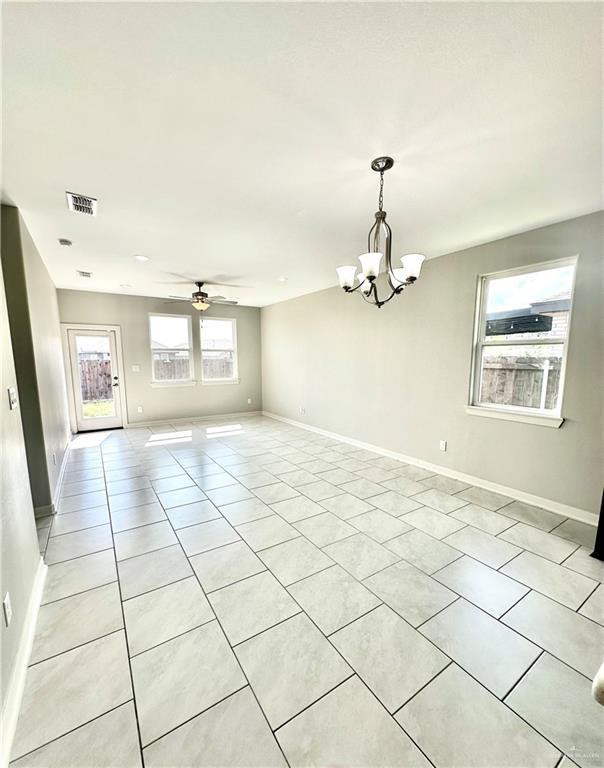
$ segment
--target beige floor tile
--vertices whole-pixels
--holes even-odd
[[[32,666],[28,668],[18,723],[12,747],[11,758],[15,759],[57,738],[130,699],[132,695],[124,631],[119,631]]]
[[[518,768],[525,765],[534,768],[555,768],[561,753],[477,682],[453,663],[439,675],[396,714],[396,718],[410,736],[421,744],[422,749],[434,765],[452,768],[483,768],[496,766],[500,768]]]
[[[287,764],[255,699],[248,686],[217,704],[147,747],[144,751],[145,768],[163,768],[174,763],[174,756],[179,755],[179,765],[200,768],[242,768],[287,768]]]
[[[429,768],[429,763],[417,748],[355,675],[277,731],[277,738],[292,768],[300,768],[310,766],[348,766],[355,768],[386,766],[393,768]]]
[[[217,622],[213,621],[132,658],[131,662],[142,743],[145,746],[244,686],[246,682],[233,653]]]
[[[352,671],[330,643],[305,614],[301,613],[237,646],[236,653],[246,675],[272,728],[276,729],[351,675]]]
[[[447,657],[386,605],[382,605],[331,635],[330,640],[388,710],[393,713],[451,662]],[[405,663],[392,663],[398,659]]]

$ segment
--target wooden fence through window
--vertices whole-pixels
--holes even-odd
[[[113,400],[111,369],[111,360],[80,359],[79,363],[82,400],[85,402],[91,401],[108,400]]]

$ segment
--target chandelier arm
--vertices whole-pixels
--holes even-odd
[[[366,295],[364,293],[360,293],[364,301],[370,304],[379,306],[378,303],[370,298],[372,294]]]
[[[353,293],[357,291],[361,288],[362,282],[361,282],[354,288],[350,288],[346,289],[346,292],[349,293]]]

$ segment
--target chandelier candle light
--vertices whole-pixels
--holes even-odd
[[[343,266],[336,269],[341,287],[348,293],[359,291],[367,303],[372,303],[379,308],[403,291],[405,287],[413,284],[419,276],[425,256],[420,254],[408,254],[401,258],[402,268],[393,268],[391,261],[391,249],[392,231],[386,220],[386,213],[383,209],[384,172],[392,168],[394,162],[391,157],[380,157],[371,162],[371,168],[380,174],[379,209],[375,214],[375,221],[368,235],[368,252],[360,256],[361,270],[357,275],[355,266]],[[381,261],[384,256],[387,278],[391,293],[380,301],[376,283],[380,270]],[[359,284],[354,288],[355,277]]]

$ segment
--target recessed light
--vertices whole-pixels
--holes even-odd
[[[277,278],[277,281],[280,283],[286,283],[287,281],[287,277],[281,276]]]
[[[148,261],[149,259],[149,257],[142,255],[135,255],[134,257],[137,261],[144,262]]]
[[[58,238],[58,243],[63,246],[69,247],[72,246],[72,241],[68,239],[64,238]]]

